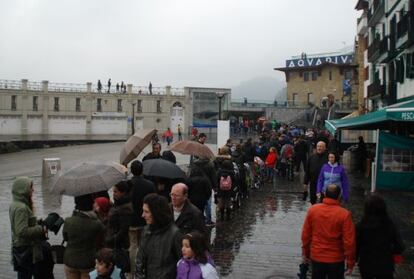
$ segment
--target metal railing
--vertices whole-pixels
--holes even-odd
[[[82,92],[86,93],[88,90],[87,84],[71,83],[53,83],[55,82],[47,84],[48,91],[53,92],[69,92],[73,93],[78,92]],[[148,86],[132,86],[132,94],[154,95],[167,95],[167,87],[152,87],[152,94],[150,92]],[[111,84],[110,88],[107,84],[102,84],[102,87],[99,91],[97,83],[93,83],[91,86],[91,93],[109,93],[126,94],[128,91],[123,89],[119,86],[117,90],[116,84]],[[0,89],[21,90],[23,89],[23,81],[19,80],[10,80],[0,79]],[[27,90],[34,91],[43,91],[43,82],[29,81],[27,83]],[[169,90],[171,95],[176,96],[185,96],[184,88],[180,88],[170,87]]]

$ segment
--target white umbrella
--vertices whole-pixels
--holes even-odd
[[[102,163],[96,162],[84,162],[73,167],[56,178],[52,185],[51,192],[57,194],[72,196],[77,196],[108,190],[120,181],[126,178],[127,170],[124,166],[114,162],[106,162]]]

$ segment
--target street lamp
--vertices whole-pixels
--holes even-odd
[[[227,94],[223,92],[217,92],[216,95],[219,100],[219,119],[217,120],[221,120],[221,104],[222,98]]]
[[[132,128],[132,135],[136,134],[135,133],[135,105],[136,105],[133,101],[132,106],[132,118],[131,122]]]

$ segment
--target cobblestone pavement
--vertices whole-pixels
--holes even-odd
[[[241,208],[234,211],[231,221],[218,221],[211,234],[212,253],[222,278],[297,278],[298,266],[300,262],[300,235],[303,221],[310,204],[301,200],[301,176],[296,175],[293,182],[288,182],[278,177],[274,186],[269,184],[258,190],[251,190],[249,198],[245,200]],[[1,273],[0,278],[16,278],[10,264],[10,228],[8,216],[8,208],[11,200],[10,189],[13,177],[17,175],[31,175],[35,182],[35,202],[36,214],[39,218],[54,210],[65,217],[70,215],[73,208],[73,198],[67,197],[60,198],[49,195],[48,186],[48,181],[41,181],[41,159],[45,157],[60,157],[62,161],[62,166],[65,170],[78,162],[89,160],[117,160],[121,143],[105,144],[44,149],[44,150],[29,150],[14,154],[0,155],[0,217],[0,269]],[[391,214],[400,228],[407,247],[406,258],[406,264],[399,268],[397,278],[414,278],[413,260],[414,234],[414,197],[412,193],[383,193],[387,201]],[[370,181],[351,174],[350,179],[353,186],[351,193],[351,203],[346,205],[352,212],[355,221],[359,220],[362,210],[363,199]],[[55,272],[56,278],[64,278],[62,265],[55,265]],[[56,236],[51,235],[50,243],[55,244],[61,242],[61,233]],[[188,162],[188,156],[177,155],[178,164],[184,164]],[[357,269],[353,278],[358,278]]]

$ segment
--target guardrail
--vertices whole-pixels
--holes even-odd
[[[25,86],[24,81],[0,79],[0,89],[22,90],[26,86],[27,90],[34,91],[43,91],[43,88],[47,85],[47,91],[54,92],[67,92],[71,93],[80,92],[88,92],[88,84],[70,83],[47,83],[32,81],[27,81]],[[185,96],[184,88],[178,88],[166,86],[167,87],[152,87],[151,93],[148,86],[132,86],[131,94],[156,95],[162,95]],[[98,90],[98,83],[91,83],[91,93],[105,93],[124,94],[128,93],[128,86],[121,88],[121,86],[116,87],[116,84],[111,84],[111,86],[106,85],[102,84],[101,88],[102,89]]]

